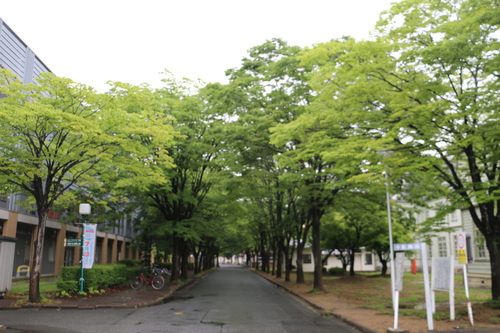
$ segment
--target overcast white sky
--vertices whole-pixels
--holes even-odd
[[[309,46],[347,35],[360,39],[367,39],[381,11],[388,9],[394,0],[214,0],[141,0],[0,0],[0,16],[55,74],[92,86],[102,91],[106,89],[105,81],[121,81],[135,84],[148,83],[156,87],[160,86],[161,73],[165,68],[180,78],[201,79],[207,82],[228,83],[224,73],[227,69],[237,67],[249,48],[259,45],[272,38],[282,38],[292,45]]]

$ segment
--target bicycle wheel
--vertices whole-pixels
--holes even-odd
[[[151,284],[152,286],[155,290],[159,290],[163,288],[165,282],[163,277],[161,275],[157,275],[152,278]]]
[[[131,279],[130,284],[133,289],[137,290],[139,289],[143,286],[144,282],[139,275],[138,275]]]

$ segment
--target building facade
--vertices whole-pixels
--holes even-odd
[[[427,249],[427,255],[429,266],[431,265],[432,258],[454,256],[455,264],[455,271],[462,272],[463,264],[458,264],[456,239],[458,232],[464,232],[469,233],[472,237],[472,252],[473,262],[466,264],[469,285],[476,287],[491,287],[491,273],[489,252],[484,242],[484,238],[475,225],[470,214],[469,209],[458,209],[448,214],[440,221],[440,228],[447,228],[452,231],[441,231],[437,229],[422,235],[416,235],[415,242],[422,242],[429,238]],[[439,208],[447,205],[446,199],[440,199],[429,202],[428,208],[416,207],[418,212],[413,214],[417,226],[429,219],[435,217]],[[417,252],[415,259],[420,260],[420,256]],[[407,204],[399,202],[400,205],[409,207]]]

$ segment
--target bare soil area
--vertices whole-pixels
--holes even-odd
[[[377,332],[383,333],[394,326],[394,315],[390,292],[390,277],[357,275],[353,277],[347,275],[341,276],[329,276],[323,278],[324,292],[312,291],[312,275],[306,275],[306,284],[296,284],[294,275],[291,282],[285,282],[284,278],[277,279],[274,275],[258,272],[262,275],[323,309],[324,315],[334,315],[342,317]],[[492,309],[480,303],[474,303],[472,307],[474,326],[469,321],[465,299],[460,299],[462,292],[455,290],[455,321],[449,321],[449,305],[439,301],[448,298],[448,293],[443,293],[440,297],[436,296],[436,312],[434,316],[434,331],[457,331],[469,329],[491,328],[493,332],[500,331],[500,309]],[[412,333],[423,332],[428,332],[428,326],[425,309],[417,309],[425,303],[423,284],[416,281],[405,282],[404,289],[400,295],[400,307],[397,326]],[[488,290],[477,290],[479,298],[488,294]],[[471,290],[471,299],[473,294],[474,290]]]

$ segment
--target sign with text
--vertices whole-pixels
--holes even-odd
[[[84,230],[83,245],[82,249],[83,253],[82,258],[82,264],[83,268],[92,268],[94,260],[95,252],[96,234],[97,230],[97,224],[84,224]]]
[[[421,243],[409,243],[405,244],[399,243],[395,243],[397,244],[393,244],[393,247],[394,251],[407,251],[420,250],[421,248]]]
[[[457,250],[458,262],[464,264],[468,263],[467,256],[467,252],[466,233],[464,232],[459,232],[461,233],[457,233]]]
[[[68,238],[64,239],[64,246],[67,247],[77,247],[82,246],[82,239],[80,238]]]

